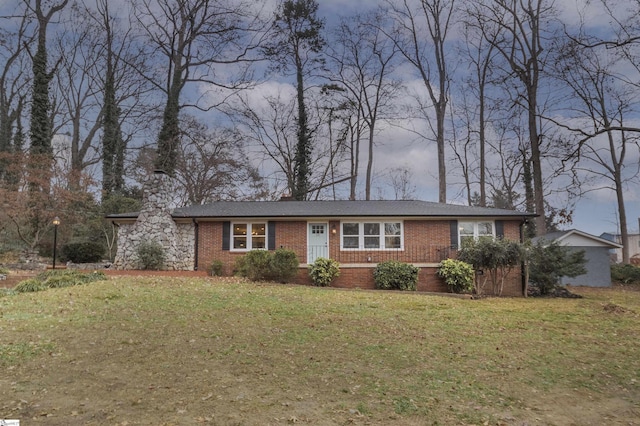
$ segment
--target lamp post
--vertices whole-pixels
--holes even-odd
[[[53,256],[53,262],[52,269],[56,270],[55,269],[56,263],[56,258],[57,238],[57,233],[58,225],[60,224],[60,220],[57,216],[53,219],[54,231],[54,235]]]

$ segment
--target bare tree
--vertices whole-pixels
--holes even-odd
[[[486,155],[487,147],[488,129],[491,125],[491,110],[489,95],[494,76],[494,59],[496,52],[494,46],[496,39],[489,43],[484,37],[497,37],[498,33],[485,27],[491,23],[476,19],[477,14],[474,12],[475,2],[468,2],[464,20],[463,32],[465,41],[463,45],[461,54],[469,60],[469,77],[464,80],[462,91],[465,125],[467,129],[465,142],[464,146],[475,145],[471,158],[477,158],[479,196],[478,205],[487,206],[487,160]],[[456,152],[456,156],[460,157],[469,155],[465,150],[462,155]]]
[[[247,86],[250,80],[248,65],[257,58],[251,53],[256,50],[264,33],[264,24],[259,21],[255,3],[245,1],[219,0],[137,0],[134,4],[134,12],[141,30],[145,34],[149,50],[148,54],[156,60],[160,71],[165,72],[164,76],[149,75],[146,69],[141,72],[166,96],[161,129],[158,136],[158,154],[155,166],[173,175],[177,158],[180,136],[179,115],[181,108],[187,105],[206,110],[210,110],[221,104],[231,92]],[[203,96],[194,103],[182,103],[180,99],[185,86],[190,83],[198,83],[206,89],[218,88],[219,99]]]
[[[521,205],[521,198],[519,189],[523,181],[523,153],[511,143],[514,133],[517,140],[523,140],[522,136],[518,137],[518,131],[522,126],[507,122],[497,122],[492,128],[494,136],[487,141],[488,156],[493,160],[488,170],[487,184],[489,188],[490,199],[486,204],[496,208],[502,208],[515,210],[519,208],[528,209]],[[509,125],[515,128],[509,130]]]
[[[394,58],[398,47],[381,32],[383,16],[378,13],[345,18],[337,28],[335,42],[328,54],[332,63],[333,75],[329,78],[340,87],[345,88],[346,102],[352,102],[360,110],[358,114],[366,126],[368,150],[365,184],[365,199],[370,200],[374,157],[374,150],[378,121],[387,117],[393,112],[400,85],[398,81],[393,80],[391,76],[395,68]]]
[[[256,158],[259,165],[266,165],[266,176],[274,180],[276,186],[291,195],[295,185],[296,174],[294,170],[297,136],[297,128],[295,120],[291,120],[295,113],[296,103],[281,93],[274,96],[266,96],[262,101],[265,105],[261,107],[251,104],[250,100],[245,97],[238,97],[238,104],[230,108],[229,113],[241,130],[251,146],[252,158]]]
[[[390,184],[393,191],[395,200],[411,200],[415,198],[416,187],[412,183],[412,178],[411,173],[407,167],[398,167],[390,170],[389,175]]]
[[[450,73],[448,37],[451,29],[454,24],[455,0],[386,0],[389,9],[389,13],[395,24],[393,30],[388,34],[406,60],[417,70],[424,85],[427,90],[435,115],[435,126],[431,125],[435,137],[438,155],[439,202],[443,203],[447,202],[446,165],[446,132],[445,123],[450,92]],[[424,117],[430,122],[430,116],[427,112]]]
[[[616,195],[623,257],[623,263],[629,263],[629,249],[628,226],[624,197],[626,184],[632,181],[636,181],[640,171],[640,164],[629,164],[628,155],[635,159],[640,152],[639,135],[624,129],[626,122],[637,116],[639,104],[635,101],[637,89],[624,81],[631,76],[620,77],[616,70],[620,65],[622,58],[617,55],[611,55],[603,46],[583,47],[572,41],[563,49],[559,66],[559,74],[564,82],[571,88],[573,95],[580,103],[574,103],[572,110],[581,125],[573,127],[581,128],[578,139],[585,133],[596,134],[604,130],[603,138],[598,137],[590,138],[580,145],[580,155],[583,165],[578,169],[589,175],[597,176],[599,182],[610,182],[605,187],[613,190]],[[590,190],[602,189],[604,187],[599,185]]]
[[[31,173],[31,169],[24,167],[24,161],[15,161],[8,165],[9,173],[16,178],[16,184],[9,184],[0,181],[0,198],[2,205],[0,212],[0,221],[14,229],[20,244],[30,254],[37,253],[37,249],[43,239],[53,227],[52,220],[58,214],[67,224],[76,223],[81,223],[80,217],[84,216],[87,211],[85,207],[91,198],[88,194],[88,187],[91,183],[90,179],[81,181],[81,188],[71,191],[66,184],[67,180],[66,171],[58,167],[51,167],[50,157],[40,155],[31,157],[31,165],[43,169],[49,168],[50,172],[43,175],[47,182],[43,182],[41,176]],[[48,186],[48,191],[36,191],[32,188]],[[25,155],[20,153],[14,157]],[[37,159],[42,163],[36,163]]]
[[[538,235],[546,233],[545,206],[541,142],[542,138],[539,124],[540,114],[539,92],[542,73],[546,64],[549,49],[546,44],[549,33],[553,28],[550,22],[555,14],[551,1],[546,0],[480,0],[470,12],[482,30],[485,40],[492,45],[504,63],[506,75],[510,77],[504,82],[517,81],[521,86],[513,100],[514,104],[524,109],[527,119],[530,159],[532,170],[533,205],[538,215],[535,220]]]
[[[92,18],[81,9],[72,6],[67,29],[61,37],[56,37],[55,51],[60,60],[54,79],[57,90],[55,94],[56,104],[59,109],[58,122],[54,131],[66,135],[70,140],[70,158],[63,158],[70,162],[70,188],[78,187],[81,173],[88,167],[100,162],[100,153],[97,146],[97,135],[101,127],[102,113],[101,103],[102,99],[101,88],[98,79],[103,70],[101,66],[103,51],[100,34],[92,26]]]
[[[27,71],[28,59],[24,45],[32,42],[28,33],[28,15],[25,11],[19,15],[17,26],[13,28],[8,25],[0,24],[0,157],[0,179],[5,178],[5,172],[8,160],[7,156],[22,149],[21,120],[27,98],[27,90],[30,79]],[[12,17],[1,17],[0,21],[5,20],[9,21]]]
[[[274,182],[276,189],[292,194],[296,186],[297,173],[295,168],[298,140],[297,136],[298,126],[294,118],[297,105],[294,99],[282,93],[251,100],[245,96],[240,97],[235,105],[229,107],[230,115],[242,131],[243,137],[249,141],[251,157],[261,168],[266,177]],[[315,146],[309,161],[310,178],[306,199],[312,199],[320,197],[322,190],[335,184],[349,179],[342,170],[344,144],[341,137],[334,138],[330,133],[327,123],[335,110],[321,100],[309,103],[315,108],[309,108],[308,122],[312,133],[324,132],[327,137],[318,137]]]
[[[247,156],[243,148],[243,138],[241,134],[231,129],[209,130],[207,126],[199,122],[193,117],[183,118],[184,127],[176,168],[177,192],[182,205],[204,204],[219,200],[237,200],[260,199],[266,196],[264,184],[256,168],[247,160]]]

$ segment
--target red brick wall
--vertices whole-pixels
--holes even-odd
[[[340,221],[329,221],[329,256],[342,264],[340,277],[332,284],[336,287],[374,289],[373,270],[376,263],[391,259],[410,263],[429,264],[434,266],[421,267],[419,274],[418,291],[447,291],[446,285],[436,274],[436,264],[445,257],[455,257],[455,251],[450,251],[450,220],[404,220],[404,252],[370,251],[340,251]],[[222,222],[199,222],[199,233],[198,265],[200,270],[206,270],[213,260],[220,260],[224,265],[223,273],[231,276],[236,258],[242,256],[245,252],[235,252],[228,250],[222,250]],[[306,264],[307,221],[279,221],[276,225],[276,247],[284,247],[295,251],[301,264]],[[504,288],[503,295],[510,296],[521,296],[521,287],[520,272],[519,268],[511,273]],[[504,221],[504,229],[505,239],[519,240],[520,233],[519,229],[520,221]],[[301,267],[296,282],[303,284],[311,284],[306,267]],[[352,263],[357,263],[359,267],[347,267]],[[336,233],[331,233],[334,228]]]
[[[224,265],[223,274],[227,275],[231,275],[233,271],[233,267],[237,258],[245,254],[245,252],[241,252],[226,250],[222,250],[222,236],[223,222],[199,222],[199,231],[198,269],[206,269],[211,265],[212,261],[217,260],[221,261]],[[294,221],[290,222],[278,222],[276,225],[276,247],[292,248],[297,252],[299,263],[306,263],[306,245],[307,233],[306,222],[302,221]]]

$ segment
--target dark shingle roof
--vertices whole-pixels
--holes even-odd
[[[573,235],[597,242],[605,246],[609,246],[615,248],[621,248],[621,245],[613,241],[608,240],[604,238],[600,237],[575,229],[570,229],[570,230],[550,232],[544,235],[532,238],[532,242],[535,243],[542,241],[543,243],[548,242],[557,241],[562,243],[564,239]]]
[[[269,218],[350,217],[490,217],[511,217],[516,218],[531,217],[535,214],[502,209],[476,207],[421,201],[399,201],[394,201],[244,201],[222,201],[209,204],[178,208],[173,211],[173,218]]]

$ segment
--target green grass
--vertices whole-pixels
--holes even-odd
[[[492,298],[477,300],[388,292],[339,290],[298,286],[263,285],[233,280],[146,278],[119,278],[83,286],[50,289],[45,292],[16,294],[0,298],[0,366],[9,370],[0,380],[0,401],[23,399],[58,411],[46,424],[64,424],[64,415],[79,410],[71,406],[91,394],[101,401],[101,405],[82,404],[86,417],[74,420],[87,423],[105,409],[112,417],[106,423],[152,424],[211,419],[213,424],[285,424],[305,421],[312,424],[543,424],[565,424],[562,415],[576,421],[606,422],[611,414],[635,422],[640,400],[640,291],[585,290],[584,299],[542,299]],[[15,394],[2,394],[10,383],[22,383]],[[39,414],[21,406],[25,417]],[[41,388],[49,389],[47,395],[35,396]],[[62,399],[51,401],[54,389]]]

